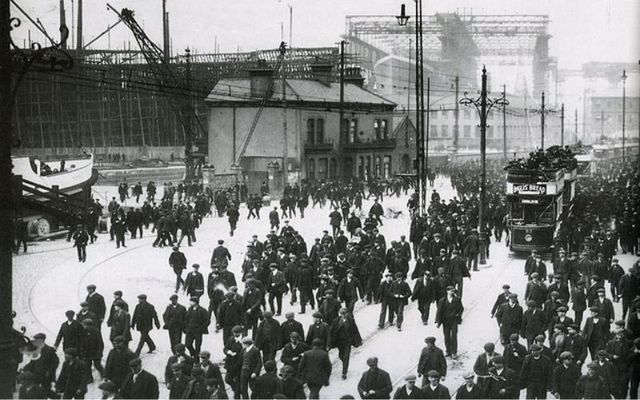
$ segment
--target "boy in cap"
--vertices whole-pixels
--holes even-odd
[[[488,380],[488,386],[485,395],[486,398],[499,399],[518,399],[520,394],[520,388],[518,380],[519,375],[510,368],[505,365],[505,359],[501,356],[496,356],[493,360],[494,366],[490,368],[488,372],[492,379]]]
[[[481,386],[474,383],[474,376],[475,376],[473,372],[468,372],[463,375],[465,382],[458,389],[456,393],[456,399],[480,399],[485,398],[485,391]]]
[[[447,372],[447,364],[442,350],[435,345],[436,337],[430,336],[425,339],[426,346],[422,349],[417,369],[418,377],[423,377],[422,383],[422,387],[425,387],[428,383],[428,371],[435,370],[439,372],[442,377],[446,376]]]
[[[576,389],[575,398],[588,399],[601,399],[610,398],[610,392],[606,385],[603,378],[598,373],[598,365],[593,362],[587,365],[587,373],[580,377],[576,385]]]
[[[412,374],[405,377],[405,384],[397,389],[393,396],[393,399],[424,399],[424,393],[415,385],[416,379],[415,375]]]
[[[448,388],[440,384],[440,380],[441,376],[437,371],[432,370],[427,373],[429,384],[421,388],[425,399],[450,399],[451,397]]]

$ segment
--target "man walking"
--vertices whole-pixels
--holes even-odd
[[[457,338],[458,326],[461,322],[464,308],[459,298],[454,295],[454,287],[450,284],[447,288],[447,293],[438,303],[438,307],[436,317],[436,322],[438,329],[442,324],[446,350],[446,355],[455,359],[457,356]]]
[[[322,341],[317,338],[312,341],[312,349],[303,353],[300,363],[300,368],[299,375],[301,380],[306,383],[309,389],[309,399],[318,399],[320,389],[324,386],[329,386],[329,379],[331,375],[332,365],[327,352],[324,350]]]
[[[351,350],[351,347],[358,347],[363,343],[356,323],[352,315],[349,314],[347,308],[341,308],[339,311],[339,316],[334,320],[332,322],[330,330],[330,342],[332,348],[338,348],[339,358],[342,363],[342,380],[346,379],[348,370]]]
[[[177,344],[182,342],[182,334],[185,328],[186,308],[182,305],[178,304],[178,295],[174,294],[170,296],[170,303],[166,308],[163,314],[164,329],[168,330],[171,350]]]
[[[136,306],[132,317],[131,326],[132,329],[137,328],[141,336],[137,347],[135,351],[136,356],[139,356],[143,346],[146,343],[149,349],[148,353],[152,353],[156,348],[155,344],[149,335],[149,334],[155,322],[156,329],[160,329],[160,323],[154,306],[147,302],[147,296],[141,293],[138,297],[139,302]]]

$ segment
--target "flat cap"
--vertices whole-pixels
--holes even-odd
[[[321,318],[323,317],[322,313],[316,311],[316,312],[313,313],[312,317],[315,318]]]
[[[519,340],[519,335],[516,333],[512,333],[509,338],[511,340]]]
[[[464,380],[465,379],[473,379],[475,376],[474,372],[468,372],[463,375]]]
[[[190,299],[190,301],[199,302],[199,297],[197,296],[191,296]]]
[[[145,300],[147,299],[147,295],[145,294],[139,294],[137,297],[138,299]]]
[[[70,347],[64,350],[64,352],[65,354],[73,356],[78,356],[79,352],[78,351],[75,347]]]
[[[491,352],[495,350],[495,346],[494,343],[490,342],[487,342],[484,346],[484,350],[488,352]]]
[[[241,326],[237,325],[232,328],[232,333],[242,333],[243,330]]]
[[[211,356],[210,352],[208,351],[201,351],[199,355],[199,357],[206,358],[210,358]]]
[[[96,285],[94,284],[89,284],[87,287],[87,289],[90,289],[94,290],[96,289]]]
[[[592,312],[599,313],[600,310],[599,307],[596,306],[592,306],[588,309]]]
[[[136,357],[130,361],[129,362],[129,366],[136,366],[141,365],[141,359]]]
[[[542,334],[540,334],[535,336],[535,340],[538,341],[543,342],[545,340],[545,336]]]
[[[415,382],[416,380],[416,376],[412,374],[405,376],[405,381],[410,381]]]
[[[573,355],[572,353],[568,351],[565,351],[561,353],[559,358],[562,360],[569,359],[573,359]]]
[[[504,284],[502,287],[502,289],[508,290],[509,288],[510,290],[510,285],[508,284]]]
[[[568,310],[569,309],[565,306],[561,306],[556,309],[556,312],[567,312]]]
[[[537,307],[535,306],[537,305],[535,300],[531,300],[527,301],[527,306],[533,307]]]
[[[504,364],[504,360],[503,356],[498,355],[500,356],[495,356],[492,360],[493,363],[496,364]]]
[[[427,337],[426,337],[424,341],[426,342],[424,343],[435,343],[436,339],[435,337],[431,336]]]
[[[116,386],[113,382],[109,381],[105,381],[107,382],[104,382],[99,385],[99,389],[102,390],[112,392],[116,392],[117,390]]]
[[[518,295],[514,293],[510,293],[508,297],[511,299],[517,299],[518,297]]]
[[[371,357],[367,359],[366,362],[368,366],[373,366],[378,364],[378,358],[376,357]]]
[[[542,349],[542,347],[540,345],[536,344],[532,344],[530,348],[530,349],[532,352],[541,351]]]
[[[430,370],[427,375],[429,377],[435,377],[440,378],[440,373],[435,370]]]

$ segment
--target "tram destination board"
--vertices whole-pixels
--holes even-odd
[[[522,184],[513,184],[513,194],[530,195],[543,195],[547,194],[547,186],[544,184],[530,184],[524,183]]]

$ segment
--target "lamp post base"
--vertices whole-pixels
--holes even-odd
[[[487,256],[486,258],[487,250],[487,245],[486,241],[487,237],[485,232],[481,231],[483,232],[479,232],[480,249],[479,260],[479,264],[482,265],[486,265],[487,263]]]

